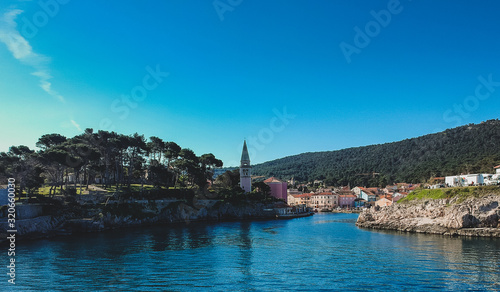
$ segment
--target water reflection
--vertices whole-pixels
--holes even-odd
[[[144,291],[241,290],[347,290],[360,289],[385,291],[402,290],[418,291],[439,290],[500,290],[500,240],[480,238],[453,238],[441,236],[360,229],[354,225],[356,217],[351,214],[319,214],[311,217],[280,221],[235,222],[215,223],[196,223],[121,230],[19,244],[19,283],[14,289],[18,291],[30,291],[42,287],[46,290],[59,290],[63,287],[70,287],[74,290]]]
[[[240,237],[239,242],[239,256],[237,261],[237,265],[239,270],[243,276],[241,283],[253,283],[253,275],[251,270],[252,264],[252,246],[251,223],[246,221],[245,221],[240,223],[239,236]]]

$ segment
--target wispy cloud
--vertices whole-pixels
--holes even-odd
[[[39,84],[42,89],[50,95],[62,102],[65,102],[65,98],[56,91],[52,89],[50,80],[53,78],[50,73],[48,66],[50,62],[50,57],[35,53],[27,40],[19,33],[15,20],[17,16],[23,13],[23,11],[18,9],[13,9],[4,13],[0,18],[0,42],[4,43],[15,58],[22,63],[32,67],[36,71],[31,74],[40,78]]]
[[[82,131],[82,130],[79,124],[77,123],[75,122],[77,121],[71,120],[72,125],[76,127],[81,133]]]

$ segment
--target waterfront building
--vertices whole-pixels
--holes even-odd
[[[334,193],[330,192],[324,192],[316,194],[315,194],[311,196],[311,204],[312,204],[314,208],[325,209],[323,208],[330,209],[331,209],[338,206],[338,195]]]
[[[298,205],[299,199],[295,197],[296,195],[295,196],[290,194],[288,194],[287,197],[287,203],[291,206]]]
[[[376,199],[377,195],[371,192],[367,189],[361,188],[361,191],[358,197],[363,199],[368,202],[372,202],[376,201]]]
[[[354,201],[354,207],[363,207],[365,205],[366,201],[364,199],[360,198],[356,198]]]
[[[287,182],[284,182],[274,177],[272,177],[265,180],[264,181],[270,188],[271,192],[271,196],[276,197],[274,198],[283,199],[286,203],[288,199],[287,196]]]
[[[292,197],[293,198],[292,201],[288,201],[288,204],[291,205],[304,205],[308,207],[312,207],[311,198],[312,195],[314,195],[314,193],[304,193],[306,194],[293,195],[289,195],[288,198]]]
[[[352,207],[354,206],[354,202],[357,197],[354,195],[339,195],[339,207],[343,208]]]
[[[246,143],[246,141],[244,141],[240,165],[240,186],[245,192],[246,193],[251,192],[251,169],[250,160]]]

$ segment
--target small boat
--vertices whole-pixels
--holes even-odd
[[[314,212],[306,212],[304,213],[289,214],[281,215],[276,215],[276,218],[279,219],[288,219],[299,218],[306,217],[314,215]]]

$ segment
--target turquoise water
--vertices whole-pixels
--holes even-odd
[[[188,225],[127,229],[28,242],[18,241],[16,265],[16,286],[8,284],[6,275],[0,287],[5,291],[206,291],[324,291],[339,290],[418,291],[440,290],[460,291],[467,290],[500,290],[500,240],[452,238],[442,236],[375,231],[360,229],[355,226],[356,214],[317,214],[311,217],[288,220],[212,223],[192,223]]]

